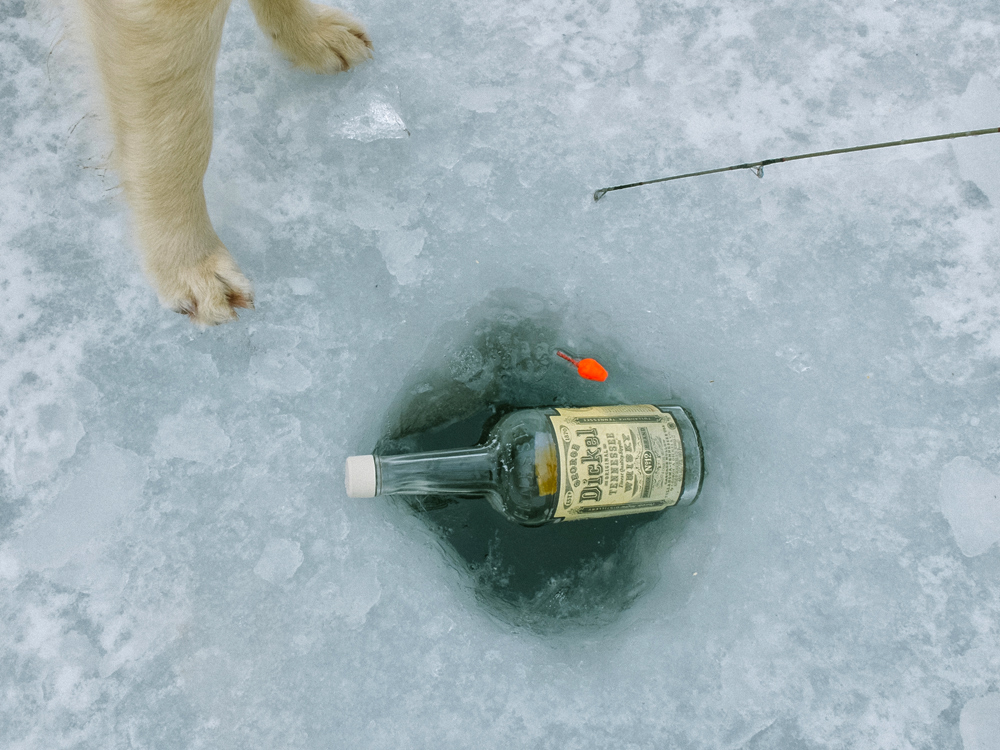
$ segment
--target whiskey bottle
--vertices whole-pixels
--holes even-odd
[[[571,520],[592,519],[654,511],[693,502],[701,488],[703,466],[700,439],[691,415],[681,406],[630,405],[577,408],[520,409],[505,416],[497,423],[484,444],[473,448],[388,456],[382,455],[352,456],[347,459],[345,481],[348,496],[448,494],[480,495],[509,520],[528,526]]]

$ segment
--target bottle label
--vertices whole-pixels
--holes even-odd
[[[673,416],[649,405],[557,409],[558,414],[549,417],[557,435],[560,497],[554,517],[570,520],[613,516],[661,510],[677,503],[681,493],[684,475],[683,449],[678,428]]]

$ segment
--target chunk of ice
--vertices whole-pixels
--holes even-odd
[[[24,531],[12,546],[19,559],[28,566],[41,569],[61,567],[74,556],[105,536],[125,514],[139,505],[148,473],[145,461],[132,452],[110,445],[97,445],[92,450],[84,465],[50,505]]]
[[[970,458],[962,456],[954,459],[945,466],[941,476],[939,494],[942,511],[950,525],[957,544],[965,556],[975,556],[985,552],[1000,539],[1000,478]]]
[[[254,569],[254,573],[264,580],[274,584],[279,584],[291,579],[303,562],[304,557],[299,543],[288,539],[276,538],[268,541]]]
[[[972,699],[966,703],[962,710],[960,720],[960,732],[964,750],[1000,750],[1000,693],[991,693],[981,697]]]

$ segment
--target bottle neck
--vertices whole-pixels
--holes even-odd
[[[486,492],[496,487],[496,461],[491,447],[487,445],[466,449],[439,451],[401,455],[375,457],[377,473],[377,494],[457,494]]]

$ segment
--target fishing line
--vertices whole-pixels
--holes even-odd
[[[1000,128],[993,128],[960,132],[851,147],[769,159],[751,163],[746,163],[638,182],[602,188],[595,191],[593,197],[595,202],[599,200],[608,192],[664,182],[736,170],[747,169],[752,170],[758,178],[763,178],[763,167],[774,164],[846,153],[901,146],[950,139],[984,135],[994,133],[1000,133]]]

